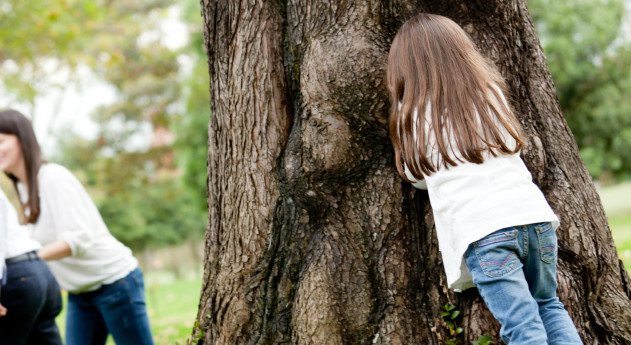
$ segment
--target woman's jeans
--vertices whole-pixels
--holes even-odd
[[[548,344],[583,344],[573,323],[556,294],[557,286],[556,276],[557,254],[557,240],[555,232],[550,223],[541,223],[503,229],[493,233],[471,244],[465,254],[466,264],[481,295],[489,309],[501,325],[500,335],[504,342],[511,345],[531,344],[535,345]]]
[[[68,300],[66,334],[66,345],[94,345],[105,344],[108,334],[111,333],[117,345],[152,345],[153,341],[146,309],[143,277],[141,270],[137,268],[127,276],[113,283],[105,285],[94,291],[76,294],[68,293]]]
[[[55,320],[62,308],[62,302],[59,285],[44,261],[34,256],[33,258],[7,265],[7,285],[2,287],[1,302],[7,309],[7,315],[0,318],[0,345],[61,345],[62,343]]]

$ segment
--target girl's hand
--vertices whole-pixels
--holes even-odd
[[[0,302],[0,317],[2,317],[6,315],[7,311],[7,310]],[[0,294],[1,292],[1,285],[0,287]],[[1,297],[1,293],[0,295]]]

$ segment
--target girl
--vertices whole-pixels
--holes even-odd
[[[66,344],[71,345],[82,345],[105,344],[108,333],[111,333],[117,345],[132,345],[153,344],[145,303],[143,278],[131,251],[112,236],[103,221],[96,207],[80,183],[68,169],[56,164],[44,162],[31,125],[24,115],[14,110],[0,111],[0,168],[11,178],[22,202],[22,215],[29,228],[31,237],[43,245],[38,254],[43,260],[49,260],[50,268],[62,287],[69,292],[66,329]]]
[[[395,36],[388,56],[387,81],[391,98],[390,133],[395,152],[397,170],[404,179],[428,191],[434,214],[436,229],[449,287],[457,291],[476,286],[489,309],[501,324],[500,336],[509,344],[582,344],[577,331],[556,294],[557,243],[555,232],[559,222],[519,156],[520,149],[526,145],[520,124],[503,96],[505,84],[498,71],[477,51],[468,35],[453,21],[439,15],[419,14],[405,23]]]
[[[37,256],[36,251],[41,247],[38,243],[28,237],[26,230],[21,227],[18,222],[17,214],[4,193],[0,189],[0,282],[0,338],[0,345],[63,345],[54,319],[62,309],[60,289],[58,284],[46,264]],[[0,164],[4,163],[3,158],[0,154]]]

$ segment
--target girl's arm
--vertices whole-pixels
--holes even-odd
[[[72,252],[70,245],[66,241],[62,240],[57,240],[59,241],[52,242],[45,245],[39,250],[38,254],[42,259],[47,261],[50,260],[56,260],[71,256]]]

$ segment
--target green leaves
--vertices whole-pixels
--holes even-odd
[[[20,101],[26,101],[33,104],[36,96],[44,90],[51,87],[63,87],[69,82],[76,81],[74,73],[78,66],[87,66],[98,73],[104,72],[109,66],[127,64],[134,53],[128,48],[137,44],[138,39],[143,32],[157,31],[163,15],[162,9],[173,4],[176,0],[153,0],[149,1],[121,0],[108,1],[80,0],[42,0],[34,1],[4,0],[0,6],[0,73],[4,87]],[[159,48],[161,44],[151,44],[152,48]],[[59,71],[64,71],[63,77]]]
[[[89,64],[93,59],[90,48],[99,38],[99,32],[106,24],[103,19],[108,8],[97,6],[94,1],[84,0],[50,0],[32,1],[4,0],[0,10],[1,15],[0,26],[0,72],[4,86],[20,100],[33,103],[35,98],[43,89],[60,84],[51,81],[49,77],[65,67],[72,70],[79,64]]]
[[[186,345],[195,345],[199,343],[199,342],[203,337],[204,333],[203,328],[202,330],[198,321],[195,321],[193,329],[194,335],[190,337],[186,340]],[[175,345],[180,345],[180,343],[176,341]]]
[[[206,166],[208,155],[208,123],[210,115],[209,97],[210,87],[210,81],[206,56],[203,46],[202,28],[201,17],[199,13],[199,2],[195,0],[185,0],[183,16],[194,31],[191,31],[191,38],[188,46],[184,48],[184,52],[192,59],[193,65],[191,72],[182,84],[182,94],[185,101],[185,109],[182,114],[174,117],[172,128],[176,135],[175,144],[177,165],[183,170],[182,178],[185,187],[194,197],[194,207],[205,213],[207,209],[206,182],[207,174]]]
[[[489,334],[486,334],[484,335],[479,336],[477,341],[472,344],[474,345],[490,345],[494,343],[492,342]]]
[[[448,329],[449,333],[449,338],[444,340],[444,343],[448,345],[457,345],[462,344],[462,340],[459,336],[464,332],[463,328],[457,326],[456,320],[460,315],[461,312],[453,305],[447,303],[441,306],[443,310],[440,315]],[[473,345],[488,345],[492,344],[492,342],[489,334],[487,334],[478,337],[478,341],[474,342]]]
[[[622,0],[605,0],[596,2],[585,0],[554,1],[550,0],[528,0],[528,6],[538,32],[557,91],[562,110],[579,146],[582,157],[591,175],[595,178],[612,174],[617,177],[624,177],[631,168],[631,132],[625,129],[631,125],[631,96],[631,66],[627,63],[631,58],[631,45],[627,38],[623,37],[620,30],[624,8]]]
[[[93,119],[99,126],[96,140],[88,140],[64,131],[58,133],[60,149],[55,160],[73,170],[86,184],[111,232],[134,250],[176,244],[188,239],[198,239],[203,236],[207,219],[206,204],[206,175],[208,103],[208,72],[199,52],[203,47],[188,47],[174,50],[162,44],[161,25],[167,12],[166,7],[174,4],[175,0],[117,0],[100,3],[75,0],[92,13],[92,24],[82,22],[87,40],[80,50],[64,56],[63,64],[77,63],[86,64],[116,91],[116,98],[113,103],[100,107],[93,115]],[[196,64],[190,76],[184,74],[177,60],[184,54],[192,57]],[[190,27],[201,31],[201,24]],[[52,4],[64,0],[47,0]],[[37,55],[33,61],[46,57]],[[193,0],[184,0],[188,6]]]
[[[441,318],[442,316],[444,322],[447,326],[449,331],[450,338],[445,341],[446,344],[450,344],[454,345],[458,344],[457,341],[457,336],[461,334],[464,330],[460,327],[458,327],[455,320],[457,319],[460,314],[460,311],[455,309],[455,306],[450,304],[451,303],[447,303],[441,306],[444,311],[441,314]]]

